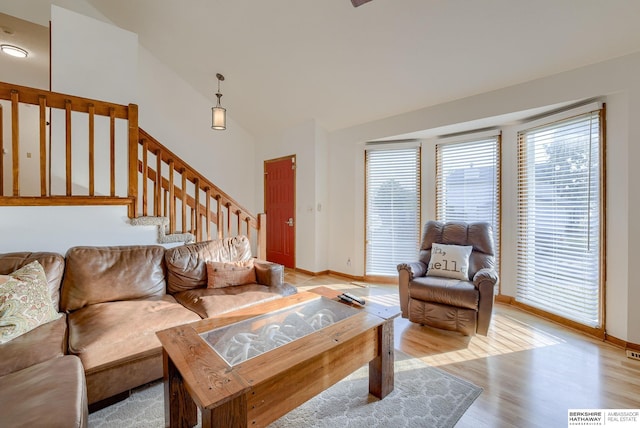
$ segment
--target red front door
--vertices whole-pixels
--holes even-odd
[[[265,211],[267,218],[267,260],[278,263],[290,268],[295,268],[295,155],[282,158],[265,161],[264,165],[265,173]]]

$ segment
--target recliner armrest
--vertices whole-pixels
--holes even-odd
[[[427,271],[427,267],[425,263],[421,262],[412,262],[410,263],[403,263],[397,265],[397,269],[399,273],[403,270],[409,272],[409,281],[416,277],[420,277],[425,275]]]
[[[482,284],[485,282],[489,282],[492,287],[497,283],[498,279],[497,273],[495,269],[489,268],[483,268],[476,272],[473,278],[473,282],[476,288],[480,289]]]
[[[492,310],[494,301],[494,292],[495,286],[498,281],[497,272],[492,268],[482,268],[474,275],[473,282],[474,286],[478,289],[479,293],[477,324],[477,333],[483,335],[487,335],[492,314]]]
[[[409,288],[409,283],[416,277],[420,277],[425,275],[427,270],[426,264],[419,262],[403,263],[397,265],[398,274],[399,296],[402,317],[408,318]]]
[[[282,286],[284,279],[284,266],[263,260],[254,259],[254,264],[257,282],[262,285],[273,286]]]

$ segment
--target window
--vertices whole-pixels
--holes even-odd
[[[493,226],[495,247],[496,269],[499,269],[500,219],[500,136],[458,143],[445,143],[436,145],[436,218],[440,221],[487,222]]]
[[[601,131],[601,111],[595,111],[523,131],[518,134],[518,194],[517,301],[590,327],[601,328],[601,232],[605,226],[601,223],[602,209],[601,186],[603,174],[600,160],[603,146]]]
[[[420,237],[420,146],[409,147],[392,148],[369,147],[366,152],[366,276],[397,276],[397,264],[417,260]]]

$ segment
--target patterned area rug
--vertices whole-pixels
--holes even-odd
[[[419,360],[396,351],[394,391],[381,401],[368,394],[368,366],[363,367],[327,390],[271,424],[271,428],[325,427],[362,428],[383,427],[453,427],[482,391],[479,387],[436,368],[428,366]],[[89,427],[94,428],[118,427],[164,427],[163,386],[161,381],[135,389],[128,399],[91,414],[89,418]]]

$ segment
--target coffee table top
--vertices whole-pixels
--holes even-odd
[[[325,297],[300,303],[278,310],[241,321],[222,327],[215,328],[200,334],[207,344],[229,365],[233,366],[299,339],[359,313],[358,309],[337,302]]]
[[[399,306],[391,306],[383,305],[370,301],[365,295],[366,306],[362,306],[355,304],[347,303],[337,298],[337,296],[342,292],[325,286],[320,286],[310,290],[310,292],[324,296],[333,300],[338,300],[343,303],[377,316],[384,319],[390,319],[398,317],[401,312]]]

